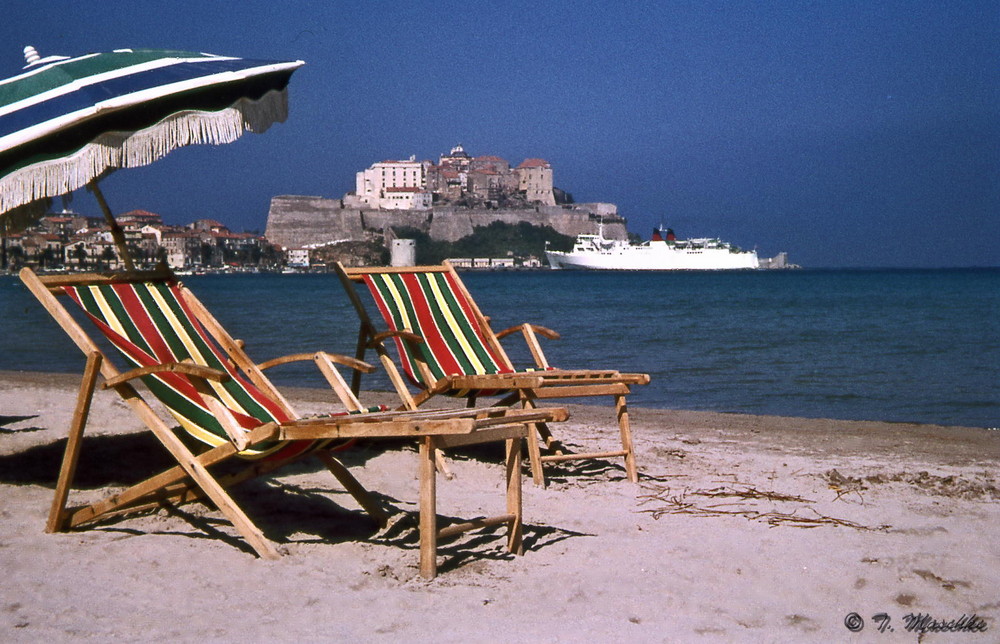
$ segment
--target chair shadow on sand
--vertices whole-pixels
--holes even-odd
[[[35,426],[20,428],[12,428],[6,426],[17,424],[37,417],[37,415],[15,416],[0,415],[0,434],[6,434],[23,433],[39,431],[45,428]]]
[[[349,503],[354,500],[332,479],[329,486],[296,483],[287,479],[304,474],[329,475],[321,463],[309,459],[284,467],[280,476],[253,479],[231,488],[231,494],[269,538],[280,545],[311,544],[334,544],[353,541],[416,550],[420,548],[416,503],[371,491],[377,502],[391,514],[389,524],[383,529],[361,509],[351,509],[338,504],[337,498],[345,494]],[[85,495],[87,490],[131,485],[144,479],[150,472],[163,470],[173,464],[169,454],[149,431],[122,434],[84,436],[74,485],[75,493]],[[106,518],[91,525],[89,530],[135,536],[156,534],[222,541],[252,556],[255,551],[237,534],[230,532],[230,524],[224,517],[202,511],[203,505],[186,506],[162,505],[159,509]],[[0,457],[0,484],[54,487],[67,440],[61,439]],[[505,537],[494,529],[485,528],[458,535],[439,545],[442,571],[456,568],[473,559],[512,560],[516,557],[504,548]],[[524,548],[531,552],[570,538],[590,535],[558,528],[525,523],[523,527]],[[337,455],[347,468],[357,468],[386,449],[385,442],[374,447],[362,443]],[[159,513],[185,521],[193,530],[129,526],[129,518]],[[480,444],[454,451],[451,457],[500,464],[502,452]],[[444,527],[464,520],[439,514],[439,526]],[[186,441],[191,441],[178,427],[174,432]],[[596,463],[589,462],[586,469],[591,472]],[[414,451],[409,445],[401,448]]]
[[[621,482],[628,482],[628,473],[623,465],[604,458],[591,458],[587,460],[554,462],[546,465],[546,479],[552,483],[581,485],[604,484],[610,481]],[[449,459],[459,461],[465,459],[470,459],[499,464],[499,450],[494,446],[482,444],[459,448],[449,451]],[[580,447],[571,442],[565,442],[562,445],[570,454]],[[531,476],[530,464],[526,464],[522,472],[527,476]]]

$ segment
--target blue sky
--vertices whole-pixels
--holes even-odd
[[[662,221],[683,236],[718,236],[767,255],[787,250],[792,260],[810,267],[875,266],[1000,266],[1000,6],[994,1],[829,2],[482,2],[193,1],[80,3],[14,0],[6,6],[0,32],[0,77],[20,72],[23,45],[33,44],[42,55],[71,55],[123,47],[175,48],[263,59],[303,59],[307,64],[291,79],[289,120],[260,135],[248,135],[231,146],[183,149],[146,168],[116,172],[101,184],[116,213],[139,207],[159,213],[172,224],[210,216],[237,230],[264,228],[270,197],[279,194],[339,196],[353,188],[355,172],[386,158],[436,158],[460,141],[471,155],[496,154],[516,164],[527,157],[545,157],[554,167],[555,183],[581,201],[613,201],[633,231],[645,236]],[[86,193],[79,193],[73,208],[97,212]]]

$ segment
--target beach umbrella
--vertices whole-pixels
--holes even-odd
[[[46,213],[49,199],[86,186],[97,198],[127,268],[133,267],[123,234],[96,182],[115,169],[147,165],[184,145],[232,143],[246,131],[261,132],[287,117],[287,85],[293,71],[305,63],[301,61],[265,61],[169,50],[125,49],[70,58],[61,56],[41,58],[32,47],[25,47],[26,64],[23,73],[0,82],[0,231],[22,225]]]

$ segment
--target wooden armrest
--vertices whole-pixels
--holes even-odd
[[[373,348],[382,343],[385,339],[393,337],[399,337],[405,340],[417,343],[423,343],[424,339],[419,335],[407,330],[401,330],[397,331],[386,331],[372,336],[367,345],[369,348]]]
[[[550,365],[544,355],[541,345],[538,340],[537,336],[540,335],[548,339],[559,339],[560,335],[555,331],[542,326],[525,323],[520,325],[506,329],[497,334],[498,339],[519,330],[522,334],[535,361],[536,365],[539,369],[549,369]]]
[[[346,356],[324,352],[316,352],[314,353],[304,353],[292,354],[266,361],[257,365],[262,371],[272,367],[299,361],[315,361],[318,356],[324,356],[332,362],[366,373],[370,373],[376,370],[374,366],[362,361]]]
[[[148,375],[167,372],[178,373],[218,382],[225,382],[230,378],[229,374],[213,368],[186,362],[169,362],[145,367],[135,368],[105,381],[102,386],[105,390],[133,379]]]
[[[524,327],[528,327],[537,334],[549,339],[558,339],[561,337],[559,333],[549,328],[527,323],[526,323],[503,330],[496,334],[496,338],[500,339],[514,332],[523,331]]]
[[[278,437],[282,440],[311,440],[335,438],[397,438],[431,436],[454,434],[471,434],[475,429],[476,420],[470,418],[429,418],[417,417],[412,419],[395,417],[385,418],[373,413],[370,418],[363,414],[322,419],[304,419],[280,425]]]

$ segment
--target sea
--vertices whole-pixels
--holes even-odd
[[[562,338],[542,341],[551,365],[568,368],[607,368],[651,374],[650,385],[634,387],[630,406],[837,419],[927,423],[988,428],[1000,427],[1000,268],[929,270],[799,270],[739,272],[620,273],[548,271],[468,272],[462,278],[496,331],[528,321],[558,331]],[[334,274],[227,274],[183,278],[233,336],[244,340],[250,356],[259,361],[294,352],[322,350],[354,356],[359,321]],[[82,373],[84,358],[14,275],[0,277],[0,370]],[[309,365],[276,367],[271,377],[280,385],[322,387],[324,383]],[[528,367],[531,360],[518,333],[503,341],[515,362]],[[392,389],[387,378],[381,372],[363,379],[365,389]]]

